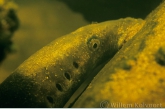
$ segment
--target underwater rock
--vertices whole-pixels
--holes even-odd
[[[165,93],[164,95],[165,89],[165,51],[164,49],[165,45],[165,1],[161,5],[148,15],[148,16],[145,20],[146,22],[139,32],[120,49],[118,53],[112,58],[98,74],[91,83],[87,89],[79,98],[76,102],[73,107],[110,107],[114,107],[118,108],[123,107],[135,107],[139,108],[150,107],[150,108],[155,107],[159,108],[161,107],[165,107]]]
[[[112,58],[117,51],[129,40],[139,31],[145,22],[141,19],[126,18],[122,19],[93,24],[80,28],[72,33],[59,38],[44,47],[33,55],[17,68],[0,86],[0,107],[46,107],[63,107],[72,95],[81,84],[92,72],[99,65],[107,61]]]
[[[15,11],[17,7],[15,3],[10,0],[11,1],[7,0],[1,0],[0,3],[0,61],[1,63],[6,56],[7,54],[8,53],[12,51],[11,45],[12,47],[12,43],[11,39],[15,30],[17,29],[19,25],[19,21],[15,13]]]

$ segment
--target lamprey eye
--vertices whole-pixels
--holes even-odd
[[[94,43],[93,46],[94,49],[98,48],[97,47],[97,43]]]
[[[100,47],[100,40],[95,36],[93,36],[93,37],[89,39],[87,43],[90,50],[95,51]]]

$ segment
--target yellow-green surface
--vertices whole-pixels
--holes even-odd
[[[164,2],[146,18],[146,22],[141,30],[129,41],[123,47],[114,57],[99,73],[92,82],[87,89],[78,100],[73,107],[131,107],[165,107],[165,49],[164,51],[165,46],[165,2]]]

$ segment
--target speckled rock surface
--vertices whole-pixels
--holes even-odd
[[[148,16],[145,20],[147,20],[143,27],[131,40],[127,42],[119,52],[115,55],[111,61],[106,64],[106,65],[99,73],[92,82],[87,89],[77,101],[73,107],[165,107],[165,93],[164,95],[165,89],[165,35],[164,37],[165,31],[165,1],[161,5],[150,14]]]

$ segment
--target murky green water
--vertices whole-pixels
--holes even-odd
[[[61,36],[69,33],[75,30],[80,27],[88,24],[89,22],[85,21],[83,17],[80,13],[76,13],[70,10],[64,3],[56,1],[57,0],[15,0],[19,7],[17,11],[18,18],[20,19],[20,26],[18,30],[15,33],[12,39],[16,50],[16,52],[8,55],[6,59],[3,62],[0,67],[0,83],[16,69],[21,63],[38,50],[55,39]]]

